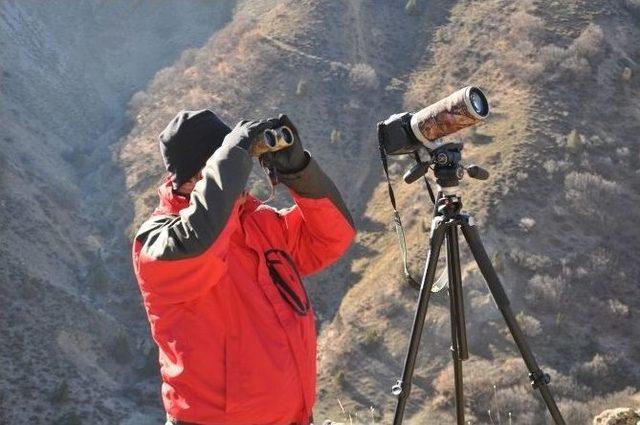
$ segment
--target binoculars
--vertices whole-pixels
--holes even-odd
[[[262,136],[250,147],[249,152],[251,156],[259,156],[265,153],[278,151],[289,147],[294,143],[295,139],[293,131],[287,126],[283,126],[273,129],[269,129],[265,130]]]

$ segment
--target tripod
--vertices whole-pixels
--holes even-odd
[[[462,361],[469,358],[467,343],[459,250],[458,229],[460,229],[481,272],[526,365],[533,388],[539,390],[550,414],[556,424],[565,424],[548,386],[551,377],[541,370],[519,326],[511,309],[509,300],[480,239],[478,231],[472,217],[461,212],[462,204],[461,197],[450,192],[450,187],[457,185],[462,172],[450,173],[452,164],[456,170],[462,170],[459,166],[450,162],[447,167],[449,171],[435,167],[436,176],[441,187],[437,196],[429,243],[429,250],[423,275],[407,354],[402,377],[393,387],[392,393],[398,397],[394,418],[394,425],[401,425],[403,418],[406,404],[411,391],[412,379],[421,338],[441,247],[446,239],[446,249],[450,298],[451,333],[454,374],[456,416],[458,425],[464,425],[464,399],[462,369]],[[428,170],[418,165],[422,175]],[[416,181],[415,175],[404,180]],[[444,173],[439,176],[439,170]]]

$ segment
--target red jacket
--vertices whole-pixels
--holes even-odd
[[[154,339],[160,350],[163,403],[169,415],[180,420],[202,424],[308,424],[315,398],[316,360],[316,339],[314,314],[300,278],[319,271],[339,258],[349,246],[355,234],[350,218],[335,188],[313,160],[301,173],[285,176],[296,206],[280,212],[249,196],[241,196],[252,162],[242,148],[222,146],[207,163],[203,178],[189,198],[174,194],[168,183],[159,189],[160,205],[138,233],[133,245],[133,263]]]

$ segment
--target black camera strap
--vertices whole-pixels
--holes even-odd
[[[405,234],[400,215],[398,211],[394,192],[389,175],[387,155],[383,144],[381,128],[382,123],[378,123],[378,137],[380,156],[387,183],[390,202],[394,211],[394,225],[397,237],[402,260],[405,278],[408,284],[418,290],[420,286],[418,283],[411,275],[408,265],[408,255]]]
[[[434,206],[436,205],[436,201],[434,193],[432,188],[425,174],[424,176],[423,174],[423,179],[424,181],[431,201]],[[414,158],[417,164],[421,164],[422,160],[417,150],[414,153]]]

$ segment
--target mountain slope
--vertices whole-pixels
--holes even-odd
[[[155,203],[153,187],[162,169],[139,158],[139,153],[158,158],[153,139],[178,108],[211,107],[231,123],[243,117],[263,117],[287,111],[300,126],[306,144],[336,180],[357,217],[359,240],[344,262],[309,283],[321,319],[319,417],[344,417],[346,412],[388,421],[395,402],[387,390],[400,373],[411,322],[415,293],[400,282],[395,240],[388,230],[389,208],[376,159],[374,122],[403,109],[416,110],[468,83],[478,84],[487,92],[494,111],[486,124],[462,134],[467,162],[477,161],[489,167],[493,176],[488,182],[466,181],[461,187],[466,206],[479,221],[487,248],[493,255],[513,304],[542,364],[554,375],[555,388],[570,423],[580,423],[613,399],[626,400],[637,380],[633,367],[638,361],[630,329],[616,327],[617,320],[627,320],[634,307],[635,263],[629,258],[638,235],[628,228],[614,230],[615,238],[603,238],[603,226],[611,221],[593,203],[621,201],[631,223],[638,219],[630,206],[637,201],[637,148],[634,144],[635,121],[611,129],[608,123],[623,111],[637,117],[638,78],[634,74],[638,35],[630,11],[614,1],[604,6],[575,1],[569,9],[556,2],[431,2],[417,6],[418,17],[408,15],[398,4],[353,2],[338,5],[314,2],[285,2],[249,19],[240,14],[208,45],[159,74],[144,94],[146,102],[131,109],[138,122],[120,150],[132,192],[147,194],[137,202],[135,225]],[[464,269],[472,358],[467,367],[469,419],[484,423],[488,407],[511,413],[519,423],[543,423],[541,402],[527,387],[526,372],[470,258],[465,253]],[[416,423],[451,421],[452,401],[448,350],[449,340],[446,294],[440,293],[434,299],[408,416]],[[428,219],[425,191],[417,185],[399,187],[399,198],[408,230],[415,274],[419,274]],[[582,107],[587,100],[607,105],[612,117],[604,121],[601,111]],[[601,302],[592,296],[598,282],[613,275],[617,281],[600,290]],[[392,171],[397,178],[407,159],[392,159]],[[582,322],[585,307],[596,320],[588,327]],[[626,170],[616,176],[604,164]],[[595,94],[584,89],[594,86],[604,87]]]
[[[605,6],[577,2],[568,10],[556,2],[484,2],[460,2],[452,11],[449,24],[438,31],[432,48],[433,56],[414,75],[405,99],[408,109],[416,109],[471,81],[486,90],[494,110],[486,125],[466,134],[465,158],[488,166],[493,175],[488,183],[470,181],[461,186],[466,209],[479,218],[483,238],[499,267],[499,272],[540,362],[553,372],[553,383],[569,423],[585,423],[603,407],[604,394],[637,387],[637,328],[617,324],[629,320],[637,305],[637,266],[633,257],[638,248],[637,213],[632,206],[638,202],[638,74],[628,79],[626,69],[637,68],[639,34],[628,11],[612,1]],[[343,405],[362,414],[372,405],[387,416],[395,405],[387,391],[401,373],[414,305],[413,292],[399,287],[395,239],[389,232],[366,231],[359,238],[378,255],[355,266],[368,272],[344,298],[338,316],[323,336],[321,370],[329,413],[341,415],[333,399],[341,392]],[[545,423],[538,411],[544,407],[528,387],[525,371],[476,270],[467,257],[464,267],[471,359],[466,366],[468,417],[474,422],[488,422],[487,409],[513,412],[515,423]],[[446,295],[438,294],[429,313],[409,414],[417,424],[453,422],[452,378],[448,351],[449,337]],[[399,190],[413,252],[424,254],[424,192],[417,184]],[[375,192],[366,214],[375,223],[389,220],[385,189],[382,185]],[[572,128],[580,132],[577,143],[571,135]],[[633,117],[618,125],[620,114]],[[616,400],[630,402],[623,391]]]
[[[123,200],[123,174],[111,157],[111,147],[128,125],[125,112],[128,100],[161,68],[173,62],[184,49],[202,44],[228,17],[233,4],[225,1],[214,5],[205,1],[156,3],[94,0],[75,3],[72,8],[68,2],[38,2],[4,1],[0,3],[0,61],[1,73],[0,130],[0,301],[3,305],[0,322],[0,333],[9,342],[0,348],[0,359],[5,366],[0,378],[0,422],[32,423],[80,420],[93,423],[122,422],[140,403],[132,399],[132,370],[141,364],[132,364],[130,357],[137,357],[139,336],[147,334],[140,305],[131,301],[137,290],[130,280],[129,244],[122,229],[130,222],[131,208]],[[133,316],[139,325],[137,335],[127,322]],[[152,396],[157,416],[157,395]]]
[[[157,202],[155,190],[162,172],[156,136],[179,109],[211,108],[231,125],[243,118],[261,118],[286,112],[299,127],[306,146],[338,184],[354,214],[359,231],[357,242],[340,263],[306,282],[319,318],[319,389],[316,418],[388,424],[395,404],[389,389],[401,373],[417,294],[402,281],[389,204],[377,153],[375,123],[398,111],[419,109],[468,84],[478,85],[487,93],[493,112],[485,124],[453,136],[465,142],[464,162],[479,162],[492,172],[487,182],[465,179],[460,187],[466,208],[479,222],[481,233],[539,361],[553,376],[552,384],[568,423],[587,423],[604,408],[638,404],[639,329],[633,324],[638,307],[639,196],[640,40],[636,0],[583,1],[526,0],[316,1],[135,2],[86,0],[69,9],[68,4],[7,1],[0,3],[0,58],[1,76],[0,129],[0,256],[1,334],[10,340],[0,351],[7,373],[0,374],[0,422],[113,423],[137,424],[161,422],[156,358],[129,264],[129,237]],[[473,424],[505,421],[509,413],[517,424],[547,424],[539,397],[529,388],[525,369],[470,257],[463,248],[463,270],[471,359],[465,363],[467,417]],[[454,423],[447,295],[443,291],[432,298],[406,423]],[[399,177],[412,161],[395,157],[390,162],[410,249],[412,273],[420,275],[432,209],[421,183],[406,186]],[[264,179],[256,167],[249,186],[264,195]],[[290,199],[280,187],[274,205],[286,205]]]

